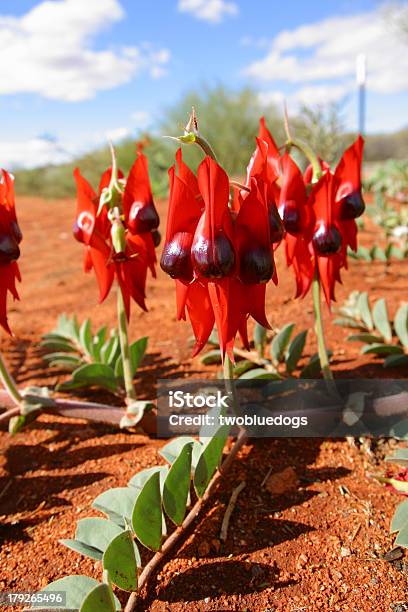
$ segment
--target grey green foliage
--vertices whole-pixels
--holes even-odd
[[[271,336],[270,332],[258,324],[255,326],[253,344],[257,352],[257,357],[251,352],[242,353],[236,349],[234,350],[236,361],[234,368],[234,378],[241,380],[250,380],[261,379],[282,380],[297,373],[300,378],[317,378],[321,372],[319,356],[314,353],[303,367],[298,366],[304,358],[304,351],[308,333],[306,329],[294,335],[295,323],[286,323]],[[201,362],[206,365],[221,364],[222,358],[220,350],[215,348],[202,355]],[[217,346],[217,337],[208,341],[212,346]]]
[[[398,505],[391,521],[390,532],[397,534],[394,545],[408,548],[408,499],[407,499]],[[386,461],[388,461],[406,468],[408,467],[408,448],[404,447],[397,450],[392,456],[386,457]],[[392,485],[396,490],[406,494],[408,494],[408,481],[400,480],[393,478],[378,478],[382,482],[386,482]]]
[[[57,386],[57,391],[67,391],[89,387],[101,387],[113,393],[121,394],[124,388],[123,367],[118,330],[112,329],[109,334],[106,326],[100,327],[94,334],[90,319],[84,320],[80,326],[75,315],[72,318],[63,313],[58,320],[56,328],[49,333],[44,335],[41,345],[46,352],[44,358],[50,367],[54,367],[71,372],[71,378]],[[130,348],[133,377],[139,367],[147,348],[148,337],[142,337],[131,344]]]
[[[166,516],[177,526],[182,524],[188,507],[191,503],[192,484],[198,497],[203,496],[221,460],[224,446],[229,430],[225,425],[217,429],[212,437],[203,437],[198,440],[189,436],[184,436],[172,440],[161,449],[160,454],[169,464],[144,469],[133,476],[126,487],[113,488],[102,493],[93,502],[93,507],[103,513],[106,517],[86,518],[78,521],[74,539],[60,540],[62,544],[80,554],[102,562],[103,579],[101,583],[86,576],[69,576],[51,583],[43,591],[66,590],[68,607],[79,612],[114,612],[121,609],[119,602],[113,593],[111,585],[128,592],[137,591],[139,570],[142,566],[139,545],[154,551],[159,551],[167,535]],[[47,609],[53,609],[59,606],[47,605]]]
[[[398,308],[392,321],[385,298],[377,299],[371,307],[367,292],[353,291],[346,302],[338,311],[340,317],[335,319],[334,323],[345,327],[351,328],[356,331],[348,337],[348,341],[355,341],[364,343],[361,349],[361,354],[373,354],[380,357],[384,357],[383,367],[408,367],[408,303],[402,303]]]

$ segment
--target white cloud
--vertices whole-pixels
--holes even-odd
[[[56,140],[43,137],[37,137],[32,139],[19,141],[6,141],[0,138],[0,166],[8,169],[23,168],[30,168],[52,164],[64,163],[72,158],[72,152],[65,149]]]
[[[135,127],[141,130],[146,129],[150,124],[152,119],[150,113],[146,111],[140,110],[139,110],[132,113],[130,118]]]
[[[105,134],[106,139],[113,142],[114,143],[125,139],[126,138],[130,137],[132,135],[132,131],[130,128],[124,127],[117,127],[119,128],[114,128],[106,131]]]
[[[238,14],[239,10],[237,4],[234,2],[223,0],[179,0],[178,5],[178,10],[181,12],[189,13],[198,19],[207,21],[211,23],[218,23],[222,21],[225,16],[234,16]]]
[[[91,98],[100,90],[111,89],[129,81],[142,71],[146,71],[153,77],[161,76],[170,57],[168,50],[145,50],[136,46],[128,47],[96,49],[92,47],[93,40],[98,33],[124,17],[124,12],[118,0],[69,0],[44,0],[21,17],[0,16],[0,94],[36,93],[48,98],[74,102]]]
[[[318,106],[324,104],[329,104],[338,102],[346,98],[352,89],[353,84],[322,84],[320,85],[309,85],[301,88],[289,95],[285,95],[282,91],[278,90],[265,91],[258,94],[258,99],[263,106],[273,105],[282,106],[286,103],[291,114],[295,113],[299,110],[301,106]]]
[[[381,8],[354,16],[335,17],[279,33],[273,40],[265,57],[251,64],[244,70],[245,74],[261,82],[267,82],[276,80],[294,84],[325,84],[325,95],[336,97],[340,91],[334,88],[350,82],[354,78],[356,56],[360,53],[366,53],[368,66],[368,77],[367,86],[371,91],[382,94],[395,94],[408,90],[408,57],[406,43],[397,36],[394,28]],[[310,98],[308,88],[303,89],[303,98]],[[329,94],[329,88],[333,86],[333,93]],[[407,7],[399,10],[408,11]],[[295,95],[302,94],[302,90]]]

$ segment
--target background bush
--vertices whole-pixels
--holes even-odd
[[[196,107],[202,132],[212,144],[222,165],[232,176],[243,176],[250,156],[255,148],[255,136],[258,130],[258,122],[261,115],[265,115],[270,129],[279,146],[285,142],[283,127],[282,109],[272,106],[265,108],[260,106],[256,93],[249,89],[234,92],[220,86],[213,88],[204,87],[200,93],[190,91],[174,106],[164,110],[162,120],[153,133],[140,135],[140,140],[145,141],[145,151],[148,156],[153,189],[156,196],[165,196],[168,184],[167,170],[173,162],[177,144],[161,136],[181,134],[192,106]],[[73,170],[77,165],[95,188],[98,184],[100,175],[110,163],[109,150],[107,146],[82,156],[69,163],[28,170],[15,170],[18,193],[48,197],[72,197],[76,191],[72,176]],[[291,117],[291,129],[296,136],[308,141],[322,157],[332,163],[337,160],[345,146],[351,143],[356,134],[345,133],[339,106],[332,105],[315,109],[303,108],[297,117]],[[391,158],[408,158],[408,129],[393,134],[371,135],[367,137],[366,160],[373,161]],[[130,139],[117,144],[116,148],[119,165],[124,172],[128,171],[135,158],[135,141]],[[197,147],[184,147],[183,154],[187,162],[194,168],[203,157]]]

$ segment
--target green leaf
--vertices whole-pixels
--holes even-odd
[[[368,262],[372,262],[372,258],[370,252],[366,247],[361,246],[357,249],[357,253],[356,254],[358,258]]]
[[[394,454],[385,458],[385,461],[397,464],[406,467],[408,467],[408,448],[400,448],[396,450]]]
[[[75,382],[71,379],[68,380],[63,382],[56,385],[55,390],[61,392],[67,392],[73,390],[81,389],[87,387],[88,385],[84,382]]]
[[[397,335],[404,347],[408,348],[408,304],[407,303],[401,305],[396,314],[394,320],[394,327]]]
[[[369,331],[372,331],[374,327],[368,297],[368,292],[363,292],[359,294],[356,305],[359,315],[359,317]]]
[[[99,328],[92,340],[93,346],[92,350],[93,356],[96,361],[100,361],[101,360],[100,356],[101,350],[105,342],[107,331],[107,326],[103,326]]]
[[[137,340],[130,345],[131,360],[133,377],[135,375],[142,361],[144,356],[147,349],[148,341],[148,337],[146,336]]]
[[[58,318],[56,330],[55,328],[55,332],[66,338],[77,341],[79,337],[79,327],[77,319],[75,315],[73,317],[69,317],[64,313]]]
[[[399,346],[395,345],[383,344],[379,343],[377,344],[372,344],[363,346],[361,350],[361,354],[375,354],[379,355],[398,354],[403,354],[403,349]]]
[[[343,316],[343,317],[338,318],[333,321],[334,324],[337,325],[344,327],[349,327],[354,329],[358,329],[364,331],[366,331],[366,329],[363,325],[352,318],[350,317]]]
[[[52,352],[54,353],[49,353],[43,357],[46,361],[62,360],[66,360],[68,362],[74,364],[80,364],[82,359],[78,356],[70,353],[60,352]]]
[[[187,444],[193,444],[192,463],[193,467],[195,466],[199,457],[201,453],[202,447],[201,443],[194,438],[189,436],[181,436],[172,440],[160,449],[159,453],[168,463],[172,464],[176,460],[184,446]]]
[[[255,348],[258,352],[260,356],[263,356],[266,342],[267,333],[267,329],[261,325],[257,322],[256,322],[253,335]]]
[[[135,545],[130,530],[126,530],[118,535],[110,542],[105,551],[103,557],[103,568],[108,571],[109,578],[112,582],[121,589],[128,592],[137,590],[138,580],[138,571],[137,556],[135,550]]]
[[[164,483],[163,494],[163,504],[165,512],[176,525],[181,525],[183,521],[185,514],[191,479],[191,475],[192,453],[193,443],[189,443],[184,445],[179,455],[173,463],[171,467]]]
[[[137,490],[131,487],[120,487],[109,489],[100,494],[92,503],[92,507],[104,513],[115,523],[120,526],[124,527],[125,523],[124,519],[130,520],[132,514],[135,501],[138,494]]]
[[[64,607],[57,603],[55,604],[46,603],[47,609],[51,609],[80,610],[81,605],[85,598],[95,587],[99,585],[98,581],[85,575],[72,575],[57,580],[49,584],[39,592],[44,593],[59,591],[66,593],[66,601]],[[32,608],[44,608],[44,602],[32,603]]]
[[[320,375],[321,369],[320,359],[318,353],[316,353],[311,356],[307,365],[301,370],[300,374],[300,378],[312,379],[316,378]]]
[[[234,378],[238,378],[243,374],[248,371],[255,368],[257,366],[252,361],[246,360],[242,360],[238,362],[237,362],[234,367]]]
[[[74,540],[60,540],[60,542],[75,551],[95,559],[101,559],[104,551],[111,540],[122,532],[122,529],[112,521],[97,517],[98,518],[85,518],[78,521]]]
[[[73,382],[85,383],[88,386],[100,386],[111,391],[117,391],[117,383],[113,369],[108,365],[101,363],[93,363],[91,364],[85,364],[76,369],[72,374],[72,378]]]
[[[65,340],[49,339],[50,340],[45,340],[40,343],[41,347],[49,351],[60,351],[66,353],[76,353],[77,351],[75,347],[71,343],[69,340]]]
[[[382,339],[381,337],[366,333],[362,333],[360,334],[356,334],[348,336],[347,339],[349,341],[353,341],[364,342],[369,344],[373,344],[376,343],[381,344]]]
[[[99,584],[93,589],[89,593],[85,598],[82,604],[79,612],[116,612],[116,610],[121,610],[121,607],[118,608],[110,585],[103,583],[104,584]]]
[[[398,260],[403,260],[406,256],[403,250],[396,246],[397,245],[390,244],[387,248],[388,254],[388,258],[394,258]]]
[[[374,246],[370,251],[371,259],[386,262],[387,258],[386,254],[382,248],[378,246]]]
[[[158,551],[161,547],[162,529],[162,516],[161,505],[160,482],[160,476],[157,471],[147,480],[137,497],[132,514],[132,525],[136,536],[143,545],[154,551]]]
[[[205,365],[220,364],[222,361],[221,351],[219,349],[215,349],[207,352],[200,358],[200,362]]]
[[[145,484],[154,473],[159,473],[160,477],[160,489],[162,493],[165,480],[167,476],[169,470],[168,466],[152,466],[154,467],[144,469],[135,474],[129,481],[128,485],[137,489],[141,491]]]
[[[93,357],[93,338],[90,319],[86,319],[82,324],[79,331],[79,337],[80,343],[83,348],[85,352],[89,357]]]
[[[239,378],[239,380],[265,379],[280,380],[281,376],[276,372],[267,371],[263,368],[255,368],[250,370],[243,373]]]
[[[303,350],[306,342],[307,336],[307,330],[299,333],[290,344],[286,356],[286,369],[289,374],[293,372],[297,366],[298,362],[302,356]]]
[[[142,360],[145,353],[147,347],[148,337],[143,337],[133,343],[130,347],[132,377],[134,376]],[[119,355],[116,361],[115,368],[115,376],[119,378],[123,378],[123,364],[122,357],[123,356]]]
[[[395,546],[401,546],[405,548],[408,548],[408,524],[406,524],[399,532],[396,539],[394,543]],[[408,492],[408,486],[405,490],[405,492]],[[406,484],[408,485],[408,483],[404,483]]]
[[[118,336],[113,336],[105,343],[101,350],[100,354],[100,358],[102,362],[113,367],[116,362],[118,357],[120,353],[120,342]]]
[[[285,325],[273,339],[271,345],[270,349],[272,361],[276,367],[284,358],[284,354],[289,343],[295,325],[294,323],[290,323]]]
[[[403,528],[408,524],[408,499],[398,505],[394,514],[392,518],[390,529],[390,533],[394,533],[399,531]]]
[[[195,469],[194,478],[194,486],[198,497],[202,497],[221,459],[224,446],[228,436],[229,428],[226,426],[222,426],[217,431],[213,437],[209,438],[208,442],[204,444]]]
[[[384,297],[375,302],[372,311],[373,319],[375,327],[382,336],[386,342],[392,342],[392,332],[391,327],[388,316],[386,303]]]
[[[395,355],[390,355],[384,360],[383,367],[387,368],[390,367],[408,367],[408,355],[397,355],[393,354]]]

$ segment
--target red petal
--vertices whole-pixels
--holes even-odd
[[[213,309],[210,300],[207,285],[196,281],[188,285],[186,300],[186,306],[196,340],[193,350],[193,357],[199,353],[205,345],[212,331],[215,322]]]
[[[183,162],[182,155],[182,150],[180,147],[176,153],[176,160],[178,172],[178,175],[183,182],[187,185],[194,197],[200,196],[200,193],[196,176],[194,174],[188,166]]]
[[[205,204],[204,223],[203,231],[206,237],[214,240],[215,234],[223,229],[231,240],[232,230],[231,219],[228,206],[229,196],[229,181],[228,176],[215,160],[207,156],[200,164],[197,175],[199,188]]]
[[[266,126],[265,118],[261,117],[260,121],[260,125],[258,135],[260,139],[267,143],[268,147],[268,166],[271,173],[277,177],[280,175],[280,157],[279,150],[271,134]]]
[[[136,160],[131,168],[127,179],[123,197],[123,209],[126,221],[129,217],[130,211],[133,203],[138,202],[142,207],[145,206],[152,205],[153,200],[148,171],[148,162],[146,157],[143,153],[139,153]]]
[[[361,189],[361,168],[364,144],[363,138],[359,135],[356,141],[345,151],[336,168],[335,173],[335,177],[340,183],[336,196],[336,200],[339,201],[351,193]]]
[[[251,191],[243,201],[236,219],[236,227],[239,243],[248,240],[254,244],[257,244],[267,249],[270,247],[270,237],[269,230],[268,213],[266,201],[265,186],[261,183],[259,187],[255,177],[250,180],[250,187]]]
[[[181,177],[176,175],[174,165],[169,170],[170,191],[169,196],[169,210],[166,231],[166,241],[170,241],[176,232],[187,232],[194,233],[196,226],[201,215],[201,209],[199,204],[193,193],[186,182],[183,181]]]
[[[86,265],[89,265],[89,259],[92,263],[92,267],[93,267],[99,288],[99,299],[100,303],[104,301],[109,293],[113,282],[114,274],[113,266],[108,264],[110,253],[109,247],[104,243],[104,248],[102,249],[91,246],[87,247],[89,253]]]
[[[89,183],[80,173],[79,169],[75,167],[74,176],[77,187],[77,204],[76,221],[82,232],[83,240],[85,244],[89,244],[95,227],[96,213],[97,212],[95,203],[96,195]]]

